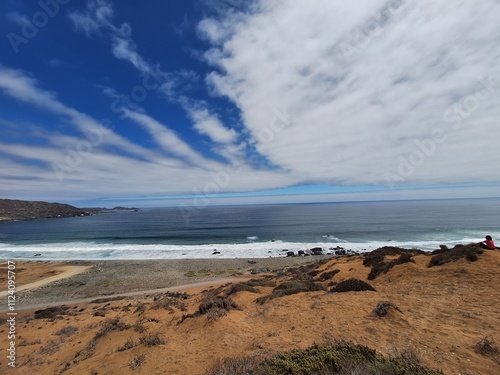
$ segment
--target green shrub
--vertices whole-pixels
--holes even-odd
[[[373,375],[440,375],[444,373],[420,365],[414,358],[401,357],[385,357],[369,347],[355,344],[351,342],[340,341],[327,345],[315,345],[303,350],[293,350],[265,358],[247,357],[226,359],[218,361],[212,368],[205,372],[205,375],[230,375],[234,374],[257,375],[307,375],[311,374],[324,375],[350,375],[354,374]]]

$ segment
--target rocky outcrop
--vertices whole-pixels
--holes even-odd
[[[0,221],[28,220],[49,218],[83,216],[88,216],[98,213],[101,209],[82,209],[66,204],[42,202],[43,201],[28,201],[4,199],[0,199]]]

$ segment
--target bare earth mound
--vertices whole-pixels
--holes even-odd
[[[342,257],[259,276],[238,286],[234,283],[207,289],[187,288],[181,293],[152,293],[141,296],[100,299],[90,303],[72,303],[55,309],[19,312],[16,330],[16,369],[9,369],[6,356],[0,356],[0,370],[4,374],[205,374],[216,365],[225,364],[224,358],[239,358],[251,364],[265,359],[273,363],[319,350],[333,343],[349,342],[373,349],[387,358],[404,358],[415,364],[442,371],[446,374],[500,374],[499,333],[500,313],[499,309],[500,251],[485,251],[474,257],[449,255],[453,260],[429,268],[432,255],[413,253],[407,255],[391,250],[368,265],[363,264],[364,256]],[[345,280],[350,284],[366,285],[353,280],[359,280],[372,286],[374,290],[331,292]],[[6,348],[8,326],[4,319],[0,328],[2,348]],[[375,263],[382,269],[373,280],[367,279]]]

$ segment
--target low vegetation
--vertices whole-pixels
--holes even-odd
[[[56,307],[50,307],[45,309],[37,310],[35,311],[34,315],[34,319],[47,319],[54,320],[60,318],[62,316],[70,314],[68,313],[69,307],[65,306],[58,306]]]
[[[189,298],[189,294],[185,293],[177,293],[167,292],[167,293],[156,295],[153,302],[152,309],[165,309],[171,313],[175,312],[174,308],[185,312],[187,308],[185,303],[183,302]]]
[[[126,342],[122,345],[118,347],[117,351],[119,352],[128,350],[138,345],[138,342],[129,337]]]
[[[203,277],[216,276],[227,275],[231,276],[240,275],[242,274],[238,271],[233,269],[221,270],[213,270],[201,269],[197,271],[190,270],[185,273],[184,272],[184,276],[189,277]]]
[[[166,342],[161,335],[157,332],[155,333],[151,333],[141,336],[139,340],[140,343],[151,347],[151,346],[164,345]]]
[[[130,328],[131,327],[121,322],[118,317],[114,319],[109,319],[104,322],[101,328],[94,336],[87,345],[86,348],[76,353],[75,358],[78,359],[78,357],[83,356],[85,359],[93,356],[97,343],[100,339],[109,333],[113,331],[122,331]]]
[[[384,357],[373,349],[350,342],[341,341],[326,345],[315,345],[303,350],[294,350],[263,358],[259,357],[251,357],[231,358],[218,361],[205,375],[224,375],[235,374],[258,375],[304,375],[308,374],[327,375],[351,375],[355,374],[372,375],[439,375],[443,372],[425,367],[412,357]]]
[[[428,266],[429,267],[441,266],[448,263],[457,261],[461,259],[465,259],[470,262],[477,261],[479,256],[483,253],[483,249],[475,244],[471,244],[467,245],[457,245],[451,249],[444,247],[431,253],[433,254]]]
[[[332,279],[336,274],[340,272],[340,270],[336,269],[334,269],[334,270],[321,273],[319,276],[318,280],[322,282],[325,281]]]
[[[252,279],[242,283],[252,287],[274,287],[276,286],[276,282],[272,280],[273,276],[264,276],[264,277],[257,279]]]
[[[326,289],[323,285],[314,282],[310,280],[294,280],[290,281],[284,282],[279,285],[275,287],[271,294],[266,296],[260,297],[256,299],[256,303],[263,304],[269,300],[299,293],[317,291],[325,290]]]
[[[135,356],[133,357],[130,362],[129,365],[132,370],[135,370],[141,367],[144,362],[146,357],[145,354],[141,354],[137,356]]]
[[[393,303],[389,301],[382,301],[377,304],[377,305],[372,312],[373,314],[374,315],[378,317],[382,317],[386,316],[391,308],[400,311],[400,309]]]
[[[227,296],[229,296],[236,293],[244,291],[244,292],[259,293],[259,291],[254,287],[246,283],[239,283],[233,285],[229,287],[225,294]]]
[[[66,326],[55,333],[55,335],[65,337],[70,336],[75,334],[79,331],[78,327],[74,326]]]
[[[498,354],[500,352],[498,348],[492,340],[486,337],[483,337],[474,347],[474,349],[477,353],[485,356]]]
[[[206,315],[210,319],[215,319],[226,315],[228,311],[233,310],[239,310],[240,308],[232,299],[227,296],[225,292],[227,285],[225,285],[218,288],[205,291],[204,292],[205,295],[200,304],[196,312],[192,314],[183,315],[181,319],[178,324],[180,324],[185,320],[189,318],[194,318],[198,317],[202,315]]]
[[[414,262],[413,256],[426,253],[422,251],[414,249],[415,250],[411,250],[395,247],[386,246],[375,250],[364,255],[363,265],[372,267],[367,280],[373,280],[382,273],[387,273],[389,270],[398,265],[410,262]],[[397,258],[386,262],[386,256],[400,256]]]
[[[367,283],[361,280],[354,278],[342,281],[336,285],[331,289],[331,292],[337,293],[355,291],[355,292],[364,291],[376,291],[374,287]]]

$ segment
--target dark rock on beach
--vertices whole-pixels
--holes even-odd
[[[316,247],[311,249],[310,250],[311,254],[314,255],[323,255],[323,249],[320,247]]]

